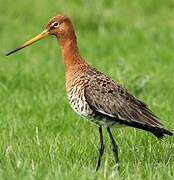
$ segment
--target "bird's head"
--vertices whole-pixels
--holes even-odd
[[[52,35],[54,35],[58,37],[59,39],[68,38],[72,38],[70,37],[74,35],[74,29],[72,24],[70,18],[66,16],[59,15],[54,17],[48,22],[47,28],[46,28],[48,32]]]
[[[6,54],[7,56],[14,53],[15,52],[28,46],[50,35],[55,35],[58,39],[59,41],[63,41],[67,39],[76,39],[76,38],[73,26],[69,17],[60,15],[58,15],[54,17],[49,21],[47,26],[45,30],[38,35],[33,38],[30,40],[26,42],[18,48]]]

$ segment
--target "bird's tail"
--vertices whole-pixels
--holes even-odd
[[[162,128],[155,128],[157,129],[153,129],[153,131],[151,131],[157,138],[161,139],[165,137],[165,135],[167,135],[172,136],[173,134],[173,133],[166,129]]]

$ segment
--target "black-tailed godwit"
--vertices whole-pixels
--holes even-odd
[[[158,138],[162,138],[166,135],[172,135],[172,133],[166,129],[164,127],[159,121],[159,118],[149,109],[147,105],[130,94],[127,90],[122,87],[116,82],[99,71],[90,66],[81,56],[79,50],[77,43],[76,35],[72,24],[70,19],[66,16],[59,15],[52,18],[49,22],[46,28],[43,32],[32,39],[28,41],[18,48],[8,53],[7,56],[21,49],[26,47],[35,42],[45,37],[50,35],[54,35],[57,39],[60,45],[64,61],[65,66],[66,82],[66,88],[69,101],[72,107],[79,115],[84,117],[97,124],[99,132],[100,138],[99,156],[98,158],[96,170],[100,167],[101,160],[104,150],[104,145],[103,138],[102,127],[106,127],[111,143],[114,156],[116,163],[118,163],[118,147],[111,132],[111,128],[115,125],[124,125],[144,130],[150,132]]]

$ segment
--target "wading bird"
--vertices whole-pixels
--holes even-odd
[[[172,133],[163,127],[163,125],[159,122],[159,118],[153,114],[153,113],[147,106],[147,105],[130,94],[127,90],[123,88],[117,83],[99,71],[92,67],[81,57],[77,43],[76,35],[72,24],[70,18],[66,16],[59,15],[54,17],[49,21],[47,26],[45,30],[41,33],[32,39],[28,41],[18,48],[8,53],[7,56],[21,49],[26,47],[43,38],[50,35],[54,35],[57,39],[60,45],[64,61],[65,66],[66,82],[66,89],[68,96],[69,102],[72,107],[79,115],[84,117],[97,124],[99,132],[100,141],[99,154],[96,169],[97,171],[100,166],[101,161],[104,150],[104,143],[103,138],[102,127],[106,127],[111,143],[112,148],[114,157],[117,165],[119,159],[118,156],[118,147],[115,141],[111,131],[111,127],[117,125],[124,125],[144,130],[150,132],[158,138],[162,138],[166,135],[172,135]]]

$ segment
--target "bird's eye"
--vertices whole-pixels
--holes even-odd
[[[55,27],[56,27],[60,24],[57,22],[56,22],[52,25]]]

